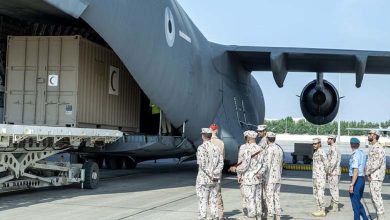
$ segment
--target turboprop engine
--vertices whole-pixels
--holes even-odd
[[[316,80],[314,80],[306,85],[302,91],[300,98],[300,106],[304,117],[310,122],[317,125],[321,125],[326,124],[332,121],[336,116],[338,112],[339,106],[339,102],[340,98],[337,90],[329,81],[323,80],[322,73],[319,73]]]

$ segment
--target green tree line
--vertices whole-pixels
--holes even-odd
[[[318,135],[338,134],[338,122],[336,121],[323,125],[315,125],[303,119],[296,121],[294,121],[292,117],[288,117],[283,119],[266,121],[267,126],[269,131],[272,131],[278,133],[301,134]],[[365,135],[368,131],[354,131],[346,129],[348,128],[380,128],[378,127],[386,128],[390,127],[390,120],[378,123],[359,121],[340,121],[340,131],[341,135],[352,135],[350,136],[359,135]]]

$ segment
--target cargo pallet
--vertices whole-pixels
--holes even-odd
[[[14,125],[4,124],[0,124],[0,192],[52,186],[62,186],[77,183],[81,183],[81,187],[92,189],[97,187],[99,182],[99,167],[94,161],[87,161],[83,164],[76,164],[61,161],[55,162],[46,161],[47,157],[70,150],[77,150],[78,146],[93,147],[98,147],[109,143],[113,143],[123,136],[122,132],[113,130],[82,128],[38,126]]]

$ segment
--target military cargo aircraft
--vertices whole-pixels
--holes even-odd
[[[312,123],[319,125],[331,122],[337,115],[340,97],[336,88],[323,77],[323,73],[354,73],[356,77],[356,88],[361,86],[364,74],[390,74],[390,52],[374,51],[319,49],[276,47],[264,47],[233,45],[228,46],[208,41],[177,2],[173,0],[117,0],[113,1],[101,0],[46,0],[38,1],[16,0],[1,0],[0,5],[0,13],[15,19],[51,24],[71,24],[88,30],[89,36],[98,35],[110,46],[121,59],[145,94],[150,100],[162,109],[176,128],[183,126],[184,136],[194,145],[185,152],[167,154],[163,157],[177,157],[194,154],[200,141],[200,128],[216,123],[221,126],[220,136],[225,143],[227,163],[236,163],[238,147],[243,141],[242,132],[264,122],[265,108],[263,93],[257,82],[251,74],[252,71],[272,71],[275,82],[279,87],[283,86],[287,73],[302,72],[316,72],[316,78],[306,85],[302,85],[303,89],[300,98],[300,107],[305,118]],[[148,153],[149,157],[141,156],[145,158],[160,158],[160,151],[145,149],[142,154]],[[136,160],[139,154],[135,151],[130,152],[125,150],[123,152],[131,153]],[[48,28],[36,34],[50,34]],[[72,29],[65,34],[72,33]]]

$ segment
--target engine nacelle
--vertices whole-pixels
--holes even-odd
[[[308,121],[312,123],[317,125],[321,125],[326,124],[332,121],[336,116],[338,112],[339,106],[339,95],[337,90],[332,84],[325,80],[320,83],[316,80],[314,80],[307,84],[302,91],[300,98],[300,104],[303,115]]]

